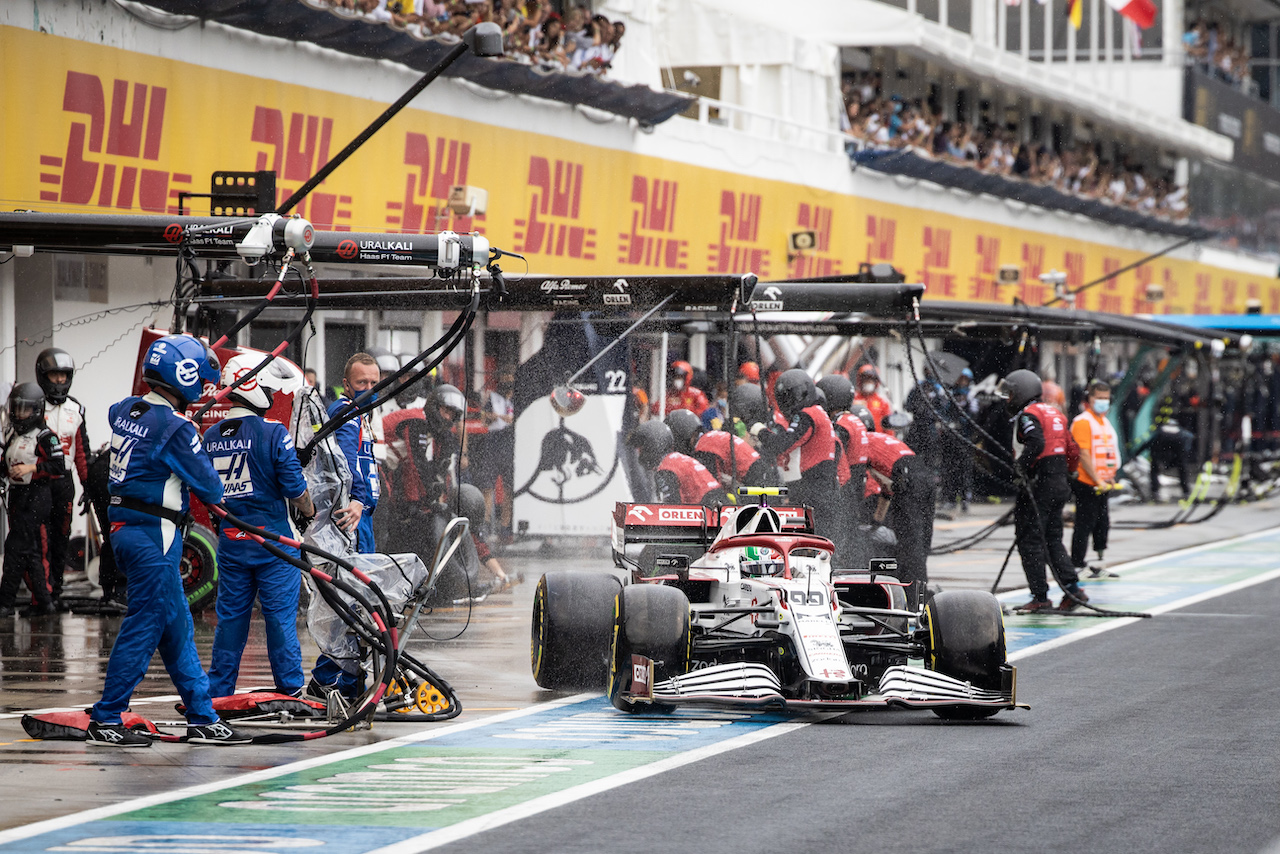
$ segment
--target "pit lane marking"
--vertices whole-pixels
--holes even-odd
[[[498,715],[410,734],[374,744],[360,746],[336,753],[319,756],[214,782],[134,799],[120,803],[91,809],[28,825],[0,831],[0,846],[9,843],[142,809],[249,784],[267,781],[301,771],[466,731],[488,725],[552,710],[598,696],[594,694],[579,694]]]
[[[1139,617],[1117,617],[1099,620],[1088,628],[1070,631],[1066,634],[1033,645],[1009,654],[1009,662],[1017,661],[1110,631],[1144,621]],[[1171,601],[1145,608],[1153,617],[1177,610],[1280,578],[1280,567],[1244,579],[1218,586]],[[1273,537],[1280,533],[1280,527],[1273,528],[1138,559],[1110,567],[1116,570],[1136,568],[1268,537]],[[1001,594],[1001,601],[1016,599],[1030,595],[1026,587]],[[1116,587],[1123,588],[1122,577]]]

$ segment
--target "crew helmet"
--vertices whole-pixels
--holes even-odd
[[[838,374],[826,375],[818,381],[815,386],[825,394],[825,409],[830,414],[835,414],[849,410],[853,400],[853,389],[852,384],[846,376]]]
[[[640,462],[646,469],[655,469],[667,455],[673,451],[674,441],[671,429],[665,423],[655,420],[650,420],[639,425],[633,430],[627,444],[638,449]]]
[[[151,344],[144,358],[143,380],[153,389],[164,389],[177,397],[186,406],[201,398],[205,383],[217,383],[221,375],[221,365],[217,356],[204,341],[188,334],[171,334],[158,339]]]
[[[774,386],[774,396],[783,415],[791,417],[806,407],[814,404],[817,400],[816,387],[811,377],[802,369],[794,368],[781,373]]]
[[[672,434],[674,448],[681,453],[687,454],[691,452],[703,430],[701,419],[691,411],[686,409],[677,409],[667,414],[665,422]]]
[[[437,429],[450,429],[466,414],[466,399],[460,390],[450,384],[442,383],[435,388],[431,393],[424,408],[424,414],[429,422]],[[447,424],[441,423],[445,420],[440,412],[441,408],[456,413],[455,417]]]
[[[289,361],[266,353],[249,352],[238,354],[229,359],[222,372],[222,385],[229,388],[238,380],[265,363],[261,370],[228,394],[228,400],[241,404],[261,415],[271,408],[274,401],[274,392],[278,391],[285,394],[293,394],[303,388],[305,380],[300,370]]]
[[[729,394],[729,403],[731,413],[745,424],[749,425],[759,422],[767,422],[769,418],[769,412],[763,393],[758,385],[747,383],[732,387]]]
[[[1043,391],[1043,387],[1040,377],[1033,372],[1025,369],[1020,369],[1012,372],[998,384],[995,395],[1006,402],[1006,406],[1010,412],[1018,412],[1030,403],[1040,398]]]
[[[38,354],[35,365],[37,382],[48,401],[54,404],[61,404],[67,399],[75,370],[74,361],[70,354],[59,348],[46,348]],[[62,372],[66,374],[66,381],[55,383],[47,376],[51,372]]]
[[[850,412],[861,421],[868,432],[876,432],[876,422],[874,416],[867,407],[861,404],[857,404],[851,407]]]
[[[45,391],[35,382],[25,382],[15,386],[10,392],[7,403],[9,422],[16,435],[24,434],[43,423],[45,418]]]

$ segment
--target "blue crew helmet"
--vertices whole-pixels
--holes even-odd
[[[201,397],[206,383],[217,383],[222,372],[219,359],[206,343],[194,336],[171,334],[152,342],[144,358],[143,380],[154,389],[160,388],[172,393],[187,406]]]

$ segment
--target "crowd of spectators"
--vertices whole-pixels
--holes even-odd
[[[1258,96],[1256,83],[1249,72],[1250,56],[1244,45],[1235,41],[1229,34],[1220,32],[1217,23],[1199,20],[1183,36],[1183,46],[1187,63],[1199,67],[1207,74],[1252,96]]]
[[[938,106],[919,100],[883,95],[878,71],[858,76],[849,75],[842,81],[846,132],[866,147],[882,149],[908,149],[925,157],[1054,188],[1063,193],[1101,201],[1149,215],[1181,220],[1189,216],[1186,188],[1174,184],[1171,171],[1153,175],[1145,164],[1108,161],[1102,157],[1099,145],[1078,143],[1057,148],[1026,140],[1012,130],[991,123],[975,124],[944,119]]]
[[[498,24],[504,32],[504,48],[508,59],[545,70],[567,70],[599,75],[607,72],[625,33],[624,21],[612,21],[582,5],[569,6],[563,15],[547,0],[302,0],[307,6],[324,9],[338,15],[390,26],[422,39],[444,35],[459,36],[477,23],[490,22]]]

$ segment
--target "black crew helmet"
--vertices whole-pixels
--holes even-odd
[[[672,434],[674,449],[683,454],[690,454],[703,430],[701,419],[691,411],[686,409],[676,409],[666,415],[665,422]]]
[[[729,403],[731,414],[747,425],[769,421],[769,411],[762,391],[759,385],[747,383],[732,387],[729,396]]]
[[[874,416],[866,406],[861,404],[858,404],[851,407],[850,412],[862,422],[867,432],[876,432],[876,424]]]
[[[817,401],[817,389],[811,377],[802,369],[794,368],[781,373],[774,386],[774,396],[783,415],[790,417]]]
[[[1018,412],[1030,403],[1040,398],[1043,391],[1042,383],[1040,377],[1032,371],[1024,369],[1020,369],[1012,372],[998,384],[995,395],[1005,401],[1007,409],[1011,412]]]
[[[852,404],[854,394],[852,384],[846,376],[839,374],[830,374],[817,381],[816,387],[825,394],[825,402],[824,407],[829,414],[835,414],[847,411]]]
[[[35,382],[25,382],[15,386],[11,391],[7,403],[9,422],[14,432],[21,435],[44,423],[45,417],[45,391]]]
[[[633,430],[628,440],[629,445],[638,449],[640,462],[646,469],[655,469],[674,448],[674,441],[671,429],[665,423],[655,420],[650,420],[639,425]]]
[[[60,404],[66,401],[75,371],[75,363],[70,354],[59,348],[46,348],[38,354],[35,367],[38,386],[43,392],[48,401],[54,404]],[[66,373],[66,381],[55,383],[47,375],[54,371]]]

